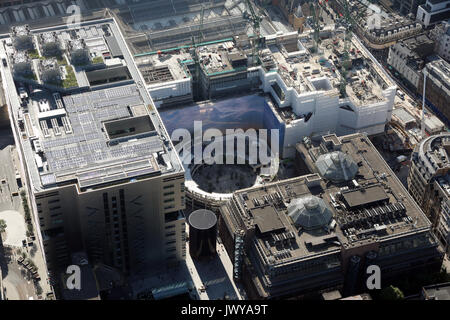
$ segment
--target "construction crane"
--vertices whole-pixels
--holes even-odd
[[[252,45],[252,55],[253,65],[257,65],[259,60],[259,54],[261,37],[260,33],[261,17],[257,15],[250,1],[251,0],[245,0],[246,4],[250,12],[250,16],[249,17],[248,13],[244,12],[244,18],[245,18],[251,21],[252,23],[253,30],[255,34],[253,38]]]
[[[196,43],[194,34],[192,34],[192,46],[190,52],[194,62],[194,76],[192,80],[194,94],[199,95],[200,70],[201,70],[200,60],[197,52],[197,48],[198,44]],[[199,40],[198,42],[201,43],[204,41],[203,31],[204,15],[205,10],[203,6],[202,7],[199,22],[198,36]]]
[[[314,43],[313,46],[313,50],[314,52],[318,52],[319,45],[320,41],[320,19],[322,11],[322,5],[320,0],[311,0],[310,3],[310,14],[312,22],[312,27],[314,31],[313,34],[313,39]]]
[[[203,32],[204,16],[205,10],[204,6],[202,6],[200,18],[199,28],[199,32],[200,42],[203,42],[204,38]]]
[[[360,17],[366,13],[362,10],[356,13],[351,12],[348,1],[345,0],[340,3],[342,3],[343,13],[339,12],[339,16],[343,19],[345,29],[344,42],[344,49],[340,72],[341,72],[340,92],[344,97],[345,93],[345,89],[347,84],[347,80],[348,68],[350,64],[350,56],[349,51],[352,37],[353,33],[353,27],[356,26]],[[365,7],[371,9],[366,5],[358,1],[356,1]]]

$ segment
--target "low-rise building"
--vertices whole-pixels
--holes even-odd
[[[441,57],[447,61],[450,61],[450,20],[437,24],[430,34],[435,42],[435,52]]]
[[[446,282],[448,283],[444,283],[433,285],[427,286],[422,288],[421,297],[424,300],[450,300],[450,283]]]
[[[346,11],[345,6],[348,6],[351,15],[355,17],[356,21],[355,30],[359,37],[363,40],[365,45],[372,49],[379,50],[386,49],[400,40],[417,34],[422,31],[422,24],[400,15],[394,11],[388,12],[374,5],[370,5],[370,2],[362,3],[362,1],[351,0],[345,5],[343,0],[330,1],[330,6],[337,12],[342,13]]]
[[[390,47],[387,63],[395,69],[408,83],[416,91],[422,76],[421,71],[425,65],[427,57],[433,53],[434,42],[425,34],[421,34],[421,35],[408,38],[398,42],[394,45]]]
[[[439,270],[442,263],[443,255],[438,246],[438,242],[431,231],[431,224],[364,133],[337,138],[336,134],[323,136],[320,146],[314,147],[309,143],[297,145],[297,164],[307,174],[300,177],[237,191],[229,202],[221,208],[221,218],[218,231],[234,265],[234,276],[236,281],[242,281],[250,298],[276,298],[300,296],[310,292],[323,293],[331,290],[342,289],[345,296],[363,292],[364,270],[370,265],[379,265],[385,281],[423,268],[429,271]]]

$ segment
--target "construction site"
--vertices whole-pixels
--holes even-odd
[[[127,181],[137,192],[162,190],[164,198],[154,217],[165,212],[165,224],[173,223],[178,238],[153,247],[175,244],[163,259],[186,259],[185,218],[196,209],[209,209],[220,216],[221,251],[231,256],[230,275],[244,286],[251,298],[279,298],[304,295],[314,290],[343,289],[349,293],[357,290],[363,280],[357,277],[363,265],[378,260],[393,278],[421,263],[435,269],[441,260],[436,241],[429,231],[429,223],[402,185],[401,166],[408,162],[410,151],[425,137],[447,129],[434,115],[421,113],[418,104],[401,92],[387,70],[379,63],[356,32],[355,19],[347,6],[337,13],[327,1],[187,0],[120,1],[98,0],[92,6],[115,2],[101,13],[102,19],[84,22],[80,28],[57,27],[36,29],[29,25],[15,25],[1,38],[0,59],[8,75],[6,84],[17,97],[12,116],[30,173],[30,180],[38,197],[52,188],[72,188],[74,193],[100,195],[100,189]],[[145,261],[129,260],[127,254],[114,256],[116,268],[140,275],[154,257],[149,255]],[[101,239],[92,220],[80,220],[80,229],[89,230],[89,250],[96,253]],[[226,146],[226,164],[210,164],[218,148],[205,157],[212,144]],[[51,228],[44,222],[42,244],[62,236],[61,229]],[[199,122],[202,132],[211,129],[222,134],[197,141],[195,135]],[[245,151],[235,146],[235,137],[227,130],[244,131]],[[67,263],[68,256],[58,258],[49,250],[48,257],[56,270]],[[269,162],[251,162],[252,153],[260,153],[264,147]],[[137,188],[134,183],[159,176],[162,180]],[[154,234],[136,222],[136,237]],[[131,247],[131,255],[142,256],[140,238]],[[109,205],[104,198],[84,197],[81,201],[103,202],[105,208]],[[188,141],[177,136],[178,129],[186,129],[191,135]],[[125,206],[123,191],[117,189],[121,206]],[[251,129],[258,132],[257,141],[247,134]],[[262,269],[250,277],[253,267],[259,263]],[[266,130],[271,133],[260,140],[259,130]],[[194,162],[198,149],[203,159]],[[284,279],[296,280],[286,287]],[[145,238],[146,243],[157,243],[155,239]],[[153,200],[144,205],[153,210]],[[161,239],[175,235],[167,232]]]
[[[363,132],[370,136],[382,134],[391,119],[397,87],[395,83],[357,37],[351,29],[329,23],[325,25],[321,21],[331,21],[330,9],[326,3],[312,2],[294,6],[291,2],[291,14],[279,6],[269,3],[235,0],[221,1],[194,1],[152,2],[153,10],[149,12],[143,10],[145,4],[132,6],[115,14],[121,22],[122,30],[150,94],[164,121],[170,121],[169,128],[193,128],[193,121],[210,121],[211,109],[216,110],[216,115],[231,105],[239,109],[263,114],[260,122],[237,116],[226,128],[277,129],[280,134],[279,159],[288,159],[294,157],[296,144],[304,138],[319,139],[321,135],[333,132],[341,135]],[[253,100],[250,110],[241,98],[254,94],[264,98]],[[289,22],[293,17],[303,17],[303,12],[309,15],[300,27]],[[220,110],[213,106],[222,101],[228,101]],[[194,104],[198,110],[192,114]]]

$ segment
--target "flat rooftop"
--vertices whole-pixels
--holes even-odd
[[[318,53],[312,53],[313,42],[311,33],[306,32],[295,38],[290,36],[285,40],[278,40],[276,44],[270,44],[261,50],[260,55],[265,72],[277,71],[288,87],[292,87],[300,94],[312,92],[324,92],[330,95],[339,95],[343,70],[342,64],[344,52],[344,34],[336,31],[331,30],[329,35],[320,42]],[[349,65],[346,65],[346,78],[345,95],[356,107],[387,101],[383,91],[395,85],[364,47],[354,36],[350,42],[349,55]],[[246,39],[237,39],[228,38],[200,44],[196,48],[199,61],[204,74],[210,77],[217,77],[231,75],[235,73],[248,70],[251,57],[251,47]],[[171,49],[136,55],[136,61],[149,87],[162,84],[175,80],[180,80],[191,77],[189,69],[194,63],[191,46],[182,46]],[[291,115],[280,115],[285,118]],[[336,35],[331,36],[334,31]]]
[[[291,86],[300,94],[316,91],[323,91],[329,94],[339,94],[340,86],[343,72],[342,65],[344,50],[344,33],[337,33],[333,36],[322,40],[318,47],[318,53],[310,53],[313,46],[312,32],[299,35],[301,47],[297,46],[297,54],[286,54],[292,49],[293,43],[288,43],[288,48],[284,45],[269,45],[270,54],[278,65],[278,71],[287,85]],[[345,94],[356,107],[385,101],[383,90],[395,85],[369,55],[366,49],[353,37],[350,43],[349,52],[349,65],[346,65],[346,81]]]
[[[164,126],[147,91],[142,85],[143,81],[121,35],[119,30],[112,20],[102,20],[101,24],[89,23],[74,32],[86,35],[86,42],[92,44],[91,39],[98,38],[97,44],[105,45],[104,36],[113,37],[115,45],[121,56],[113,59],[120,60],[120,68],[126,69],[127,78],[116,80],[110,78],[114,76],[107,73],[108,81],[96,85],[70,90],[61,90],[34,82],[14,79],[11,68],[7,68],[5,85],[17,98],[11,106],[20,131],[20,142],[23,146],[26,161],[34,185],[37,190],[43,190],[62,183],[77,182],[80,188],[89,188],[121,181],[128,181],[137,177],[157,175],[173,172],[184,172]],[[58,36],[71,33],[61,26],[61,30],[53,29]],[[111,70],[107,65],[94,70],[99,72]],[[21,100],[17,94],[24,91],[29,97]],[[43,31],[33,31],[34,35]]]
[[[314,256],[339,252],[341,247],[350,248],[398,236],[412,235],[429,228],[430,223],[423,213],[365,135],[359,134],[336,138],[341,142],[340,151],[351,156],[358,167],[356,175],[343,182],[332,182],[313,172],[308,175],[234,192],[233,199],[239,209],[239,215],[228,206],[223,209],[226,216],[249,229],[255,228],[253,242],[268,265],[279,266]],[[298,144],[298,149],[312,166],[319,155],[323,153],[323,149],[316,147],[308,149],[302,144]],[[339,261],[330,261],[330,267],[334,264],[339,265]],[[315,220],[322,217],[329,220]],[[315,201],[305,200],[313,197]],[[303,201],[302,206],[297,204]]]
[[[182,46],[168,51],[156,51],[151,54],[137,55],[136,62],[148,86],[187,78],[191,76],[187,66],[194,64],[194,58],[191,52],[191,46]],[[228,38],[198,45],[197,50],[198,59],[205,74],[212,76],[235,71],[240,69],[244,69],[247,65],[247,58],[244,52],[236,47],[235,43],[229,38]]]

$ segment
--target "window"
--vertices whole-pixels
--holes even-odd
[[[174,231],[166,233],[166,237],[174,236],[176,233],[177,232]]]

